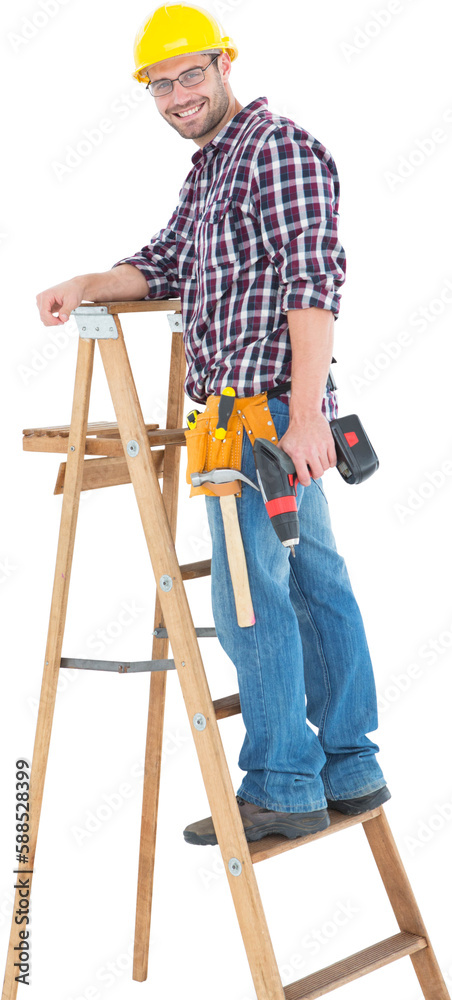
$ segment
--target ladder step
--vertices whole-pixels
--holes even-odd
[[[406,932],[400,932],[327,967],[284,987],[285,1000],[314,1000],[324,994],[394,961],[427,947],[427,940],[422,936]]]
[[[69,440],[69,428],[67,425],[60,428],[31,428],[23,430],[23,451],[35,451],[51,453],[67,453]],[[87,455],[124,457],[124,451],[121,439],[113,432],[111,436],[97,434],[92,432],[90,424],[88,427],[84,452]],[[147,435],[150,447],[158,448],[169,445],[182,446],[186,444],[184,429],[176,428],[158,429],[156,425],[146,425]]]
[[[217,635],[215,627],[202,627],[194,629],[198,638],[206,638],[208,637],[213,638]],[[168,633],[166,628],[158,627],[153,630],[153,635],[157,638],[165,639],[168,638]]]
[[[180,565],[180,569],[182,574],[182,579],[187,580],[207,576],[211,573],[211,559],[207,559],[201,561]]]
[[[98,422],[88,422],[87,427],[87,436],[94,435],[100,437],[115,437],[120,438],[120,434],[117,422],[96,421]],[[22,429],[23,436],[64,436],[68,437],[70,432],[70,425],[52,425],[52,426]],[[158,423],[149,423],[145,425],[146,430],[154,430],[158,429]]]
[[[241,708],[239,694],[233,694],[213,701],[213,703],[217,720],[241,713]]]
[[[119,661],[97,660],[66,658],[61,658],[60,667],[81,669],[111,671],[116,671],[120,673],[130,673],[146,671],[171,670],[176,669],[174,659],[151,660],[130,662],[126,661]]]
[[[102,457],[100,458],[91,458],[83,462],[83,475],[81,489],[83,491],[117,485],[127,484],[131,482],[126,459],[119,457]],[[65,475],[67,462],[60,463],[54,494],[58,495],[64,493]],[[164,469],[164,449],[152,453],[153,462],[158,477],[162,477]]]
[[[325,829],[315,833],[292,839],[280,834],[268,835],[260,840],[248,843],[252,862],[255,863],[296,848],[310,842],[340,831],[359,823],[363,823],[378,816],[382,810],[382,805],[373,809],[355,816],[347,816],[337,810],[329,809],[330,825]]]

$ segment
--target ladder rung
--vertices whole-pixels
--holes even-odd
[[[359,823],[363,823],[374,818],[380,814],[382,808],[381,806],[355,816],[348,816],[329,808],[330,825],[325,829],[315,833],[292,839],[280,834],[269,835],[256,842],[249,842],[249,848],[252,862],[255,863],[303,845],[314,840],[324,837]]]
[[[195,629],[196,635],[199,638],[212,638],[216,637],[216,629],[213,627],[201,627]],[[168,634],[167,629],[162,627],[154,628],[153,635],[157,638],[165,639],[168,638]]]
[[[156,447],[164,444],[167,445],[172,445],[185,446],[186,444],[185,432],[184,428],[163,428],[148,432],[149,445]]]
[[[422,936],[406,932],[401,932],[374,944],[344,959],[305,977],[284,987],[285,1000],[314,1000],[328,992],[377,969],[395,960],[427,947],[427,940]]]
[[[230,695],[213,701],[213,703],[217,720],[238,714],[241,714],[240,698],[238,693],[236,694]]]
[[[60,667],[94,670],[115,671],[122,673],[130,673],[146,671],[170,670],[176,669],[174,659],[151,660],[130,662],[126,661],[117,661],[97,660],[66,658],[61,658]]]
[[[187,580],[210,575],[211,571],[211,559],[207,559],[201,561],[180,565],[183,580]]]
[[[126,459],[122,457],[103,457],[99,458],[91,458],[83,462],[83,473],[81,489],[83,491],[130,483],[131,481]],[[164,465],[164,448],[157,451],[151,452],[157,476],[162,478]],[[55,495],[63,494],[67,462],[61,462],[54,491]]]

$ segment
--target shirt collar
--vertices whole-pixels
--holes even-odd
[[[240,111],[216,134],[212,140],[196,151],[192,157],[192,162],[196,168],[202,168],[207,159],[211,156],[216,149],[220,149],[225,155],[229,155],[233,147],[236,145],[250,118],[262,109],[268,107],[268,101],[266,97],[259,97],[251,102]]]

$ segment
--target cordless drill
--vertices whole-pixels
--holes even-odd
[[[256,438],[253,447],[257,479],[266,508],[277,535],[283,545],[291,548],[292,555],[295,556],[294,545],[299,543],[299,524],[296,495],[298,482],[295,465],[289,455],[271,441],[263,438]]]
[[[254,443],[254,455],[257,479],[266,508],[277,535],[284,546],[290,547],[294,557],[294,545],[299,543],[299,525],[296,496],[298,480],[294,463],[287,453],[267,439],[257,438]],[[362,483],[379,468],[379,460],[357,415],[352,414],[330,421],[330,427],[335,443],[338,470],[345,481],[350,484]]]

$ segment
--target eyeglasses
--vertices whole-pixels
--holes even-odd
[[[177,79],[184,87],[188,88],[196,85],[202,82],[205,77],[205,71],[218,57],[222,53],[217,53],[211,61],[204,68],[200,67],[195,67],[183,72]],[[152,96],[157,97],[164,96],[172,92],[175,80],[167,79],[151,82],[146,85],[146,89],[150,92]]]

